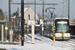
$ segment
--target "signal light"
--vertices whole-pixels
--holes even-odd
[[[47,12],[47,9],[45,9],[45,12]]]

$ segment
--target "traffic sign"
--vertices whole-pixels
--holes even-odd
[[[28,20],[28,25],[35,25],[35,20]]]

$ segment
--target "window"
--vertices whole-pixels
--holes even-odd
[[[13,18],[12,21],[13,23]]]
[[[21,22],[19,22],[19,26],[21,26]]]
[[[29,19],[30,21],[30,15],[28,15]]]

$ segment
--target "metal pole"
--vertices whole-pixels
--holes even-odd
[[[13,32],[12,27],[9,32],[10,38],[10,43],[12,43],[13,37]]]
[[[42,9],[43,15],[42,13],[43,17],[43,21],[44,19],[44,0],[43,1],[43,11]]]
[[[28,22],[29,18],[29,0],[27,0],[27,4],[28,12],[27,22]],[[27,23],[27,27],[28,27],[27,30],[27,34],[29,34],[29,27]]]
[[[24,0],[21,0],[21,46],[24,46]]]
[[[3,43],[4,39],[4,24],[2,24],[2,36],[1,40]]]
[[[70,22],[70,0],[68,0],[68,14],[69,24]]]
[[[7,42],[7,29],[5,32],[6,34],[4,35],[6,35],[5,39]],[[5,14],[6,18],[4,19],[7,21],[7,17]],[[7,28],[7,23],[6,21],[6,26]],[[7,12],[4,13],[7,14]]]
[[[9,20],[10,22],[11,14],[11,9],[10,0],[9,1]]]
[[[42,12],[43,20],[44,22],[44,0],[43,1],[43,5],[42,9],[43,7]],[[42,38],[43,36],[43,23],[42,25]]]
[[[36,0],[34,0],[34,12],[35,10],[34,16],[34,20],[36,20]],[[35,29],[37,28],[35,27],[34,27]],[[35,33],[36,35],[36,32]]]
[[[12,36],[14,35],[10,35],[10,43],[12,43]],[[10,34],[11,34],[11,33],[10,32]]]
[[[34,12],[35,10],[34,16],[35,21],[36,19],[36,0],[34,0]]]
[[[14,35],[10,35],[10,43],[14,42],[13,41],[13,37],[12,36]]]
[[[7,40],[7,29],[6,31],[6,42]],[[6,26],[7,28],[7,24],[6,22]]]
[[[32,44],[34,44],[34,32],[35,28],[34,30],[34,25],[32,25]]]
[[[53,26],[54,24],[54,29],[53,34],[54,32],[53,36],[53,40],[55,43],[55,20],[54,18],[54,22]]]

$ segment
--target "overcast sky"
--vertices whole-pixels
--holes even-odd
[[[57,3],[59,4],[55,6],[54,5],[55,9],[54,13],[60,15],[62,15],[62,9],[63,11],[62,6],[63,2],[62,4],[63,0],[45,0],[45,3]],[[8,9],[8,0],[0,0],[0,8],[4,11],[2,12],[7,12],[7,16],[9,12]],[[71,13],[70,11],[71,15],[71,19],[75,19],[75,16],[74,18],[75,15],[74,16],[75,13],[75,0],[71,0]],[[11,14],[17,11],[18,6],[19,7],[19,11],[21,11],[21,5],[11,5]],[[36,6],[36,10],[37,12],[35,13],[39,14],[38,13],[42,14],[42,5],[38,6],[40,5]],[[20,0],[12,0],[13,3],[20,3],[22,1]],[[45,9],[48,7],[54,7],[50,5],[45,5]],[[38,4],[39,3],[43,3],[42,2],[41,0],[36,0]],[[34,11],[34,5],[30,5],[30,6]],[[34,0],[29,0],[29,2],[34,2]],[[27,2],[27,0],[24,0],[24,2]],[[24,7],[27,6],[26,4]],[[67,8],[66,5],[65,7]],[[46,12],[45,14],[47,14]],[[65,11],[66,11],[66,10],[65,9]]]

